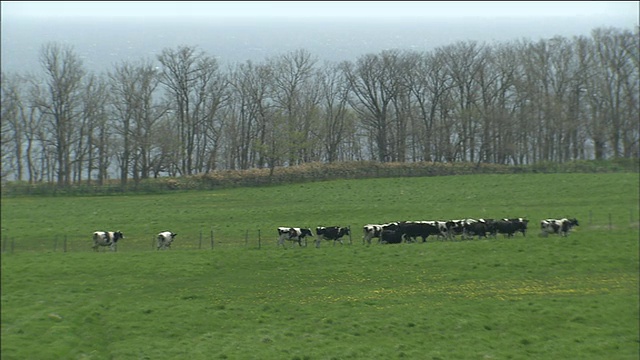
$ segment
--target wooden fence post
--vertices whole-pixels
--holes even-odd
[[[211,249],[215,248],[214,247],[214,236],[213,229],[211,229],[210,235]]]

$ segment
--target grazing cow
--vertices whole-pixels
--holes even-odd
[[[435,222],[431,221],[404,221],[398,223],[398,227],[403,237],[407,241],[415,241],[417,237],[421,237],[423,244],[426,240],[430,235],[434,235],[438,236],[441,235],[441,230]]]
[[[112,232],[106,231],[95,231],[93,234],[93,243],[94,243],[93,247],[94,251],[98,251],[99,247],[102,246],[104,247],[109,246],[111,251],[117,251],[117,243],[119,239],[124,239],[124,235],[119,231]]]
[[[278,245],[284,245],[284,241],[287,240],[297,242],[299,246],[302,246],[302,240],[304,240],[306,245],[306,236],[314,237],[310,228],[279,227],[278,232],[279,238]]]
[[[547,236],[551,233],[554,234],[558,234],[562,236],[567,236],[569,231],[575,226],[579,226],[578,220],[574,218],[572,219],[562,218],[564,219],[546,219],[541,221],[541,225],[542,235]]]
[[[397,223],[393,222],[392,223],[382,224],[368,224],[363,227],[363,244],[368,243],[366,244],[371,244],[371,238],[378,238],[380,243],[380,237],[383,229],[394,229],[397,227]]]
[[[342,237],[346,235],[350,235],[350,227],[343,227],[333,226],[331,227],[316,227],[316,234],[317,236],[316,241],[316,247],[319,247],[322,239],[327,240],[333,240],[334,247],[337,240],[343,245]]]
[[[160,232],[157,236],[157,250],[164,249],[169,249],[171,248],[171,244],[177,234],[169,231],[163,231],[165,232]]]

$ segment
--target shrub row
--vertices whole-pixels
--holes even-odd
[[[175,178],[171,177],[144,180],[136,183],[132,181],[125,186],[116,181],[101,185],[83,183],[61,186],[54,183],[46,183],[30,184],[22,182],[7,182],[2,184],[2,197],[26,195],[59,196],[112,195],[126,193],[159,193],[184,190],[207,190],[237,187],[250,187],[288,184],[341,179],[442,176],[481,174],[550,173],[591,173],[614,172],[640,172],[638,159],[616,159],[605,161],[578,161],[567,163],[559,163],[543,162],[525,166],[514,166],[494,164],[461,162],[449,163],[420,162],[384,163],[369,161],[362,161],[331,163],[307,163],[298,166],[241,170],[221,170],[203,174]]]

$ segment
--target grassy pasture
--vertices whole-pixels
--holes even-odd
[[[486,175],[334,181],[285,186],[157,195],[2,199],[2,244],[14,243],[15,249],[2,253],[2,359],[444,359],[637,359],[640,344],[639,321],[638,174],[530,174],[526,175]],[[467,218],[526,217],[531,220],[528,237],[365,246],[361,245],[361,225],[398,220]],[[277,249],[276,226],[352,225],[352,245]],[[577,216],[581,225],[567,238],[537,236],[536,225],[543,217]],[[90,249],[90,232],[105,229],[121,229],[126,236],[116,253],[94,254]],[[166,229],[179,233],[171,251],[150,251],[153,234]],[[198,251],[200,234],[213,230],[216,246]],[[68,252],[53,251],[52,240],[68,235]]]

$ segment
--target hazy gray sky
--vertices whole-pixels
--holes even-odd
[[[294,18],[315,17],[432,17],[444,18],[477,17],[528,17],[591,17],[638,18],[640,10],[638,1],[489,1],[371,1],[367,2],[351,1],[188,1],[161,1],[155,2],[125,1],[2,1],[2,19],[17,16],[47,17],[54,16],[105,16],[114,17],[118,16],[135,17],[166,16],[231,17],[290,17]]]

